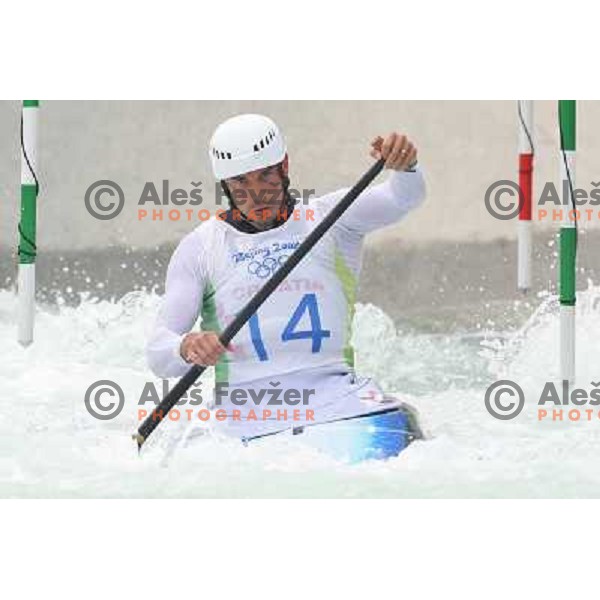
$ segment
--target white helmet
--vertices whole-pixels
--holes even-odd
[[[215,131],[210,142],[209,153],[215,178],[221,180],[244,174],[259,169],[268,167],[283,161],[287,151],[284,139],[277,125],[270,118],[257,114],[243,114],[231,118],[220,124]]]

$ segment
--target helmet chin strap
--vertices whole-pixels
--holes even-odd
[[[246,215],[241,209],[237,207],[225,182],[221,180],[221,187],[228,198],[230,205],[230,209],[227,213],[226,221],[239,230],[249,233],[255,233],[276,228],[280,226],[289,219],[295,207],[295,202],[289,193],[290,178],[284,172],[281,163],[278,166],[280,175],[282,180],[283,198],[281,203],[274,212],[283,210],[285,218],[278,219],[277,214],[268,221],[263,221],[256,219],[248,219]],[[233,209],[238,209],[241,218],[237,219],[233,219]]]

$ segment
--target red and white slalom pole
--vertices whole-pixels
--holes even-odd
[[[520,210],[518,224],[518,273],[517,280],[518,289],[525,292],[531,288],[532,234],[531,228],[532,206],[533,160],[534,156],[533,135],[533,100],[518,100],[517,104],[519,128],[518,144],[519,158],[519,185],[524,198]]]

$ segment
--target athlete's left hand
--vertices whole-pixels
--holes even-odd
[[[393,132],[384,139],[382,136],[377,136],[371,143],[371,150],[370,155],[377,160],[381,158],[386,159],[385,168],[399,171],[403,171],[413,167],[417,161],[417,151],[413,143],[403,134]]]

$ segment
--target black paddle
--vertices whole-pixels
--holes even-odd
[[[289,274],[331,227],[351,204],[366,188],[382,170],[385,163],[385,159],[379,159],[372,166],[304,240],[258,292],[252,298],[244,308],[226,328],[219,337],[221,344],[226,347],[251,317],[285,278]],[[169,412],[205,370],[206,366],[193,365],[190,369],[168,393],[150,415],[146,418],[132,437],[137,442],[139,451],[148,437]]]

